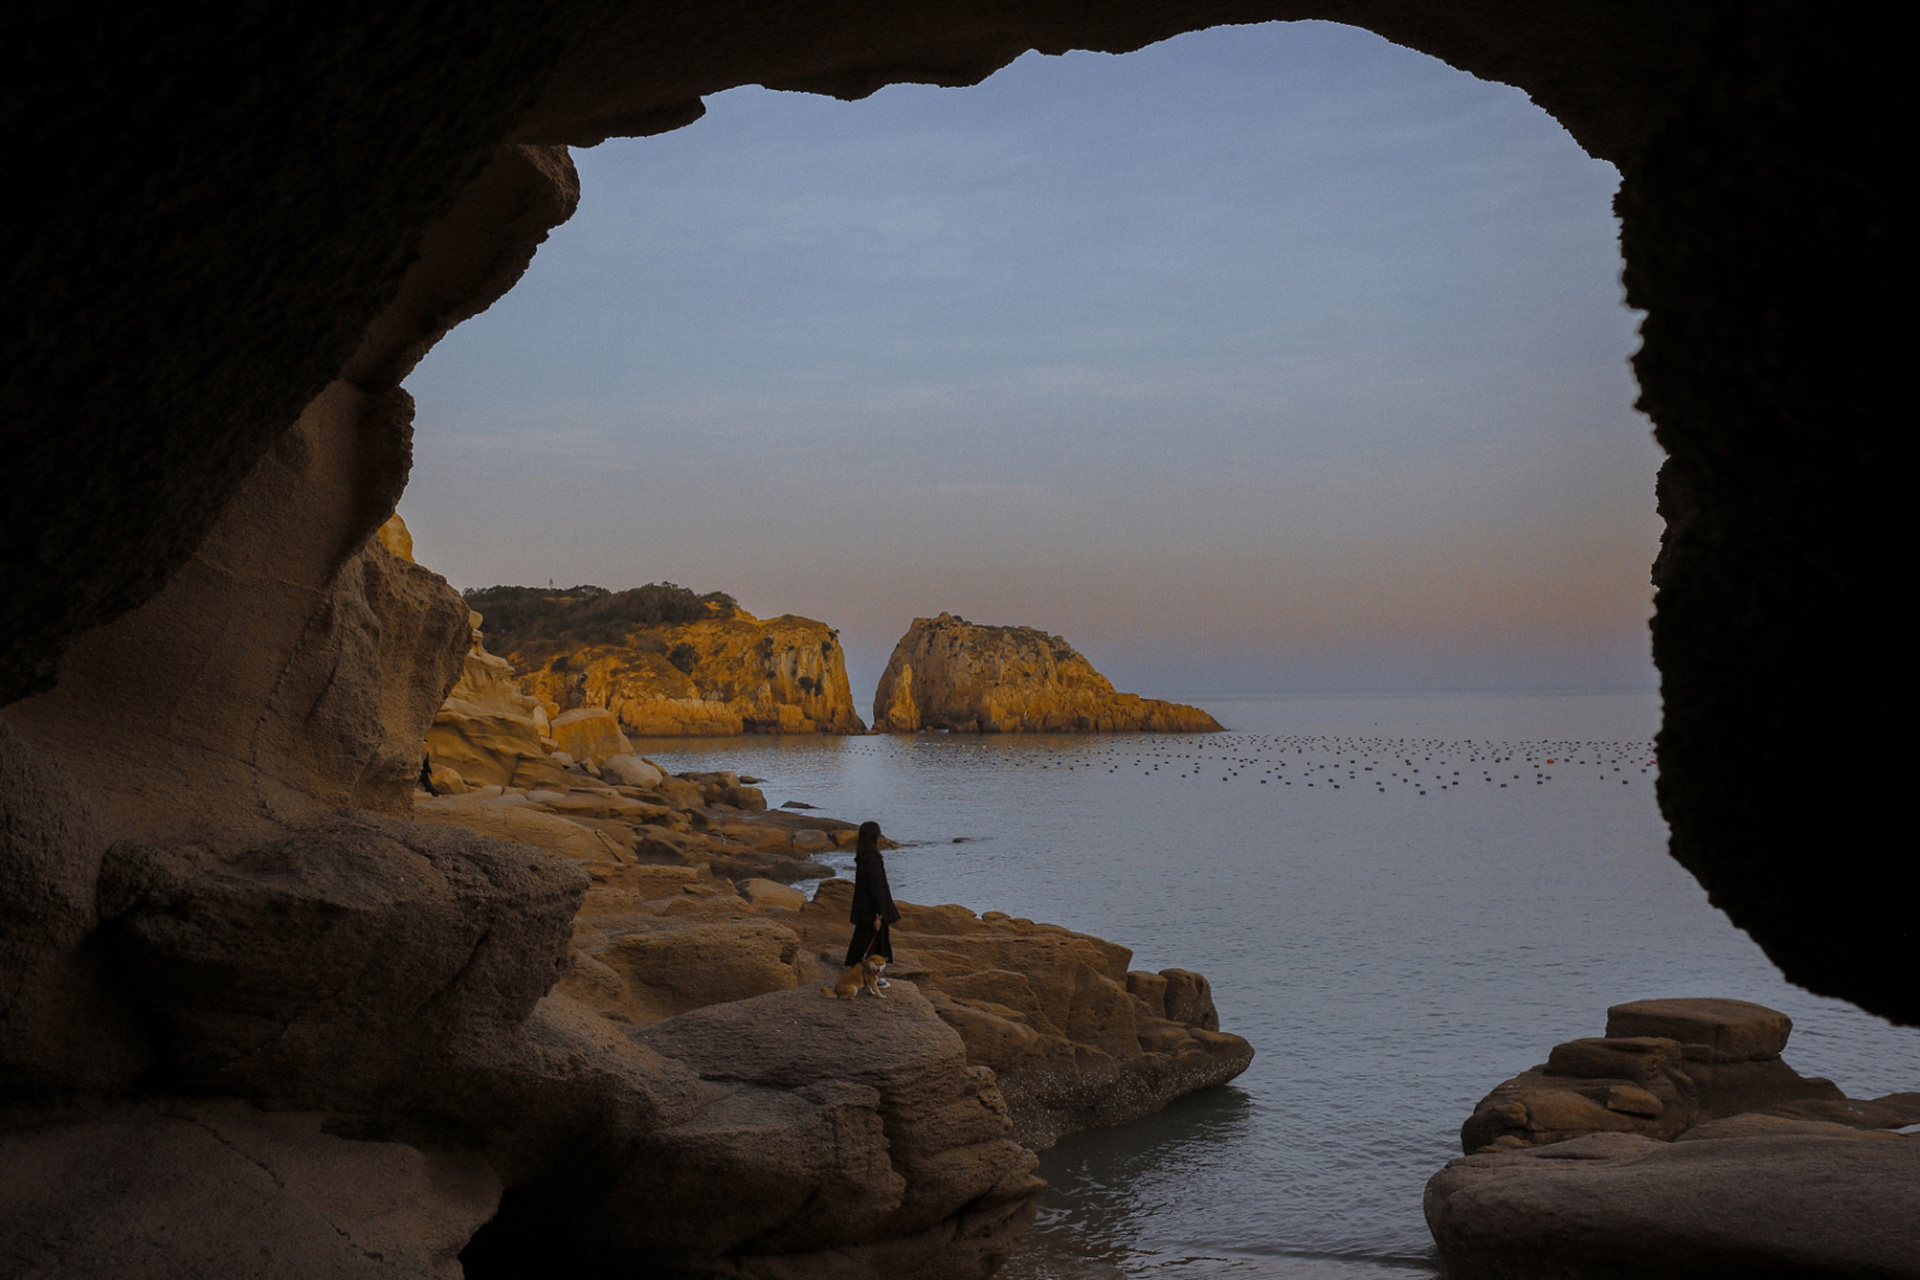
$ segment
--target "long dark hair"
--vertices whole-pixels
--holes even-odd
[[[858,829],[856,845],[856,858],[878,853],[878,844],[881,834],[880,825],[875,821],[868,820],[862,823]]]

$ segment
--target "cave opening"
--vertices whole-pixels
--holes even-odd
[[[1519,90],[1480,80],[1358,28],[1313,22],[1211,29],[1124,54],[1030,55],[964,91],[896,85],[861,103],[743,88],[712,99],[705,120],[664,135],[576,152],[583,199],[507,297],[445,338],[407,382],[418,402],[417,471],[402,506],[429,562],[466,588],[506,580],[719,582],[754,607],[848,622],[850,674],[863,702],[907,618],[941,612],[1035,624],[1077,639],[1124,683],[1170,691],[1654,687],[1645,629],[1659,526],[1651,495],[1658,462],[1628,369],[1637,317],[1621,305],[1612,165],[1592,158]]]

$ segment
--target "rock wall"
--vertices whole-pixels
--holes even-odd
[[[934,619],[917,618],[893,651],[875,694],[875,727],[898,732],[943,729],[966,732],[1216,732],[1222,727],[1201,709],[1120,693],[1063,639],[1033,628],[974,625],[944,612]]]
[[[764,621],[736,608],[729,617],[640,628],[626,645],[541,646],[509,655],[521,674],[518,687],[543,701],[553,715],[581,708],[605,708],[613,713],[624,731],[638,737],[729,736],[744,733],[862,733],[867,728],[855,711],[837,632],[818,622],[790,614]]]

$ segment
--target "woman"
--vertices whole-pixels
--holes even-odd
[[[892,956],[889,926],[901,918],[893,900],[879,846],[881,831],[877,822],[868,821],[859,826],[856,844],[856,869],[851,921],[856,928],[844,961],[850,969],[871,954],[890,961]]]

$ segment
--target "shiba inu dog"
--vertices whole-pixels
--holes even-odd
[[[853,1000],[863,988],[878,998],[885,998],[877,983],[881,972],[889,961],[889,956],[869,955],[857,965],[849,969],[830,987],[824,986],[820,988],[823,995],[844,1000]]]

